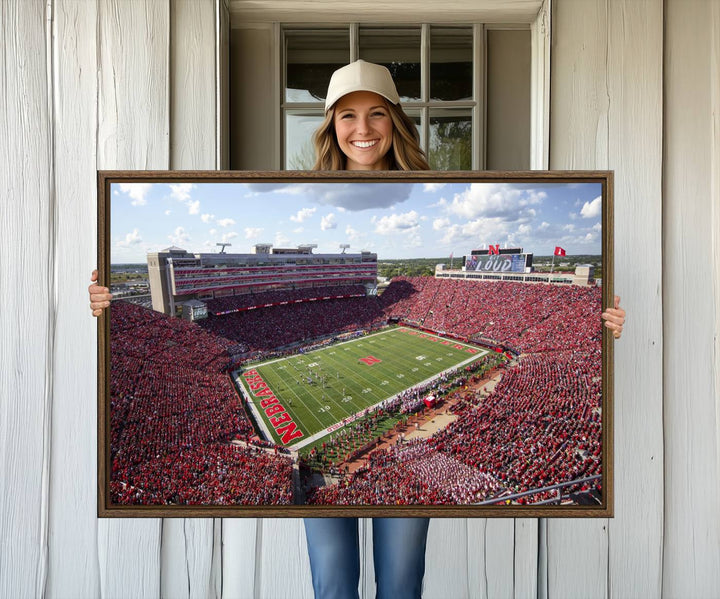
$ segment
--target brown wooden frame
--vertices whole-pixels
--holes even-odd
[[[266,506],[201,506],[179,505],[129,506],[111,503],[109,490],[110,480],[110,317],[108,309],[98,320],[98,516],[103,517],[238,517],[358,516],[363,517],[388,516],[472,517],[612,517],[614,508],[613,467],[613,338],[603,326],[602,352],[602,505],[582,506],[532,505],[528,506],[510,505],[476,506],[468,505],[358,506],[320,505]],[[314,182],[407,182],[568,183],[594,182],[602,184],[602,305],[609,308],[613,303],[613,171],[451,172],[291,172],[193,171],[98,171],[98,262],[100,273],[99,284],[109,286],[111,225],[110,219],[111,183],[252,182]]]

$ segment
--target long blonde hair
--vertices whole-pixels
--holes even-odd
[[[392,146],[387,155],[390,162],[387,170],[430,170],[424,151],[420,148],[418,132],[413,121],[402,109],[399,104],[385,102],[393,124],[392,141]],[[316,158],[313,170],[334,171],[346,169],[346,157],[339,147],[334,126],[335,105],[326,112],[325,118],[313,135],[312,139],[315,150]]]

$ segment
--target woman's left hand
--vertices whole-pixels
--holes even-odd
[[[605,321],[605,326],[610,330],[611,330],[615,339],[620,339],[622,332],[626,314],[624,309],[620,308],[620,296],[614,296],[614,307],[609,309],[602,313],[602,317]]]

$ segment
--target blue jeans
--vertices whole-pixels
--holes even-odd
[[[373,518],[373,551],[377,599],[417,599],[421,597],[422,582],[425,566],[425,553],[429,518]],[[359,599],[358,588],[360,570],[358,518],[306,518],[304,522],[311,567],[313,588],[316,599]]]

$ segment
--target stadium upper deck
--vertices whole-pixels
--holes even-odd
[[[177,303],[195,299],[208,299],[266,290],[360,284],[365,287],[368,294],[376,293],[377,269],[377,255],[371,252],[324,254],[312,254],[313,246],[309,245],[292,248],[273,248],[268,244],[257,244],[254,253],[240,254],[214,253],[202,253],[194,254],[180,248],[174,247],[147,255],[149,279],[154,310],[174,316]]]

